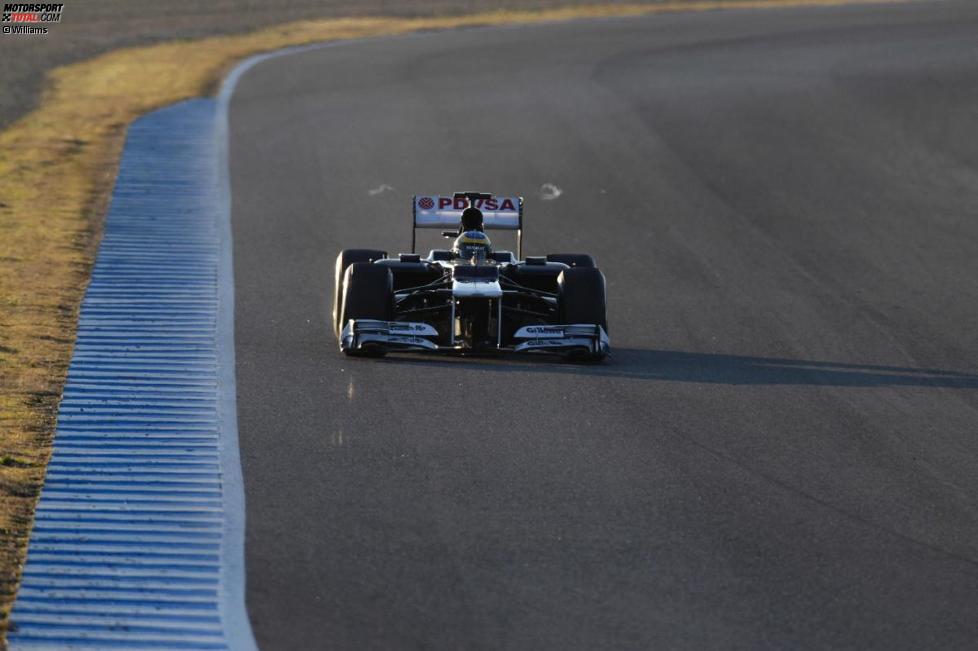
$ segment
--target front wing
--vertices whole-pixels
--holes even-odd
[[[467,348],[460,345],[447,346],[436,343],[439,334],[433,326],[418,322],[393,322],[373,320],[349,320],[340,336],[340,349],[345,352],[379,350],[433,352],[468,352]],[[603,355],[609,353],[609,337],[603,326],[588,324],[569,324],[565,325],[532,325],[519,328],[513,336],[516,343],[511,346],[501,346],[494,349],[503,352],[515,352],[565,354],[580,352]]]

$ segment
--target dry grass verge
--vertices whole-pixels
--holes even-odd
[[[111,188],[126,126],[136,117],[152,109],[210,92],[232,64],[254,53],[313,42],[401,34],[414,31],[478,25],[526,23],[685,10],[845,4],[851,0],[688,0],[647,5],[592,6],[529,12],[511,11],[442,18],[360,18],[311,20],[277,26],[244,35],[216,37],[119,50],[51,71],[39,108],[0,132],[0,303],[0,577],[0,635],[15,592],[36,502],[49,455],[59,400],[72,348],[79,304],[88,280],[105,205]]]

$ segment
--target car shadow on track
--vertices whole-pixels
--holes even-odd
[[[936,369],[862,364],[660,350],[624,349],[616,348],[609,359],[600,364],[577,364],[552,358],[517,356],[485,358],[457,357],[419,357],[394,354],[384,359],[384,363],[461,368],[484,371],[559,374],[575,374],[588,376],[734,385],[805,385],[851,387],[921,387],[978,389],[978,374]]]

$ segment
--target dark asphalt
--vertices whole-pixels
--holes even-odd
[[[207,0],[98,0],[70,1],[65,3],[62,22],[47,25],[50,32],[44,36],[0,35],[0,130],[37,106],[46,82],[45,75],[55,67],[80,61],[123,47],[141,46],[176,40],[242,33],[299,20],[370,16],[391,16],[408,17],[481,12],[496,9],[542,9],[568,5],[599,4],[615,0],[411,0],[407,2],[393,0]]]
[[[881,7],[702,13],[509,29],[480,29],[350,44],[265,62],[243,77],[231,106],[239,421],[247,496],[248,606],[263,649],[974,648],[978,624],[978,4],[959,2]],[[613,359],[598,367],[544,361],[401,358],[350,360],[339,355],[328,321],[334,256],[344,246],[408,250],[411,194],[472,188],[525,195],[528,253],[583,251],[594,254],[608,277]],[[554,201],[538,198],[545,182],[563,189]]]

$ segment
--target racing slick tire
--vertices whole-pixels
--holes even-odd
[[[369,262],[356,262],[349,266],[344,273],[340,323],[343,327],[352,319],[367,319],[385,321],[391,321],[393,312],[393,283],[391,271],[385,266],[373,264]],[[344,351],[351,356],[382,356],[385,352],[382,347]]]
[[[548,254],[546,258],[548,262],[557,262],[565,264],[573,268],[595,268],[596,265],[591,255],[585,254],[569,253],[571,254]]]
[[[340,308],[344,288],[343,283],[345,271],[351,265],[358,262],[371,262],[388,257],[386,251],[363,249],[347,249],[340,252],[336,259],[335,270],[335,277],[332,314],[334,332],[338,337],[341,331]]]
[[[558,277],[558,321],[563,324],[599,324],[607,332],[608,328],[606,313],[606,285],[604,276],[596,267],[572,267],[561,272]],[[570,358],[588,361],[599,361],[606,356],[606,351],[572,354]]]

